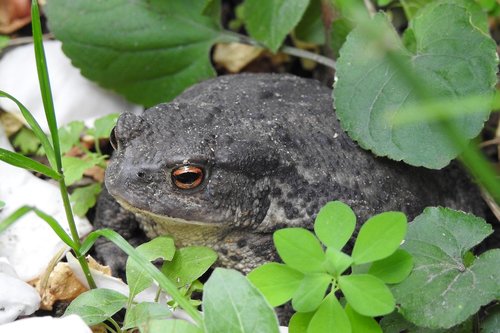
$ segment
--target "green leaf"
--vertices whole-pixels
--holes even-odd
[[[334,51],[335,58],[339,58],[339,52],[342,46],[345,42],[349,34],[352,29],[352,23],[345,18],[341,17],[336,19],[332,22],[331,35],[331,42],[333,53]]]
[[[184,320],[176,319],[168,319],[166,320],[153,320],[146,324],[140,326],[138,330],[142,333],[166,333],[164,332],[173,333],[203,333],[202,329]]]
[[[275,307],[283,304],[290,300],[295,292],[298,288],[304,276],[302,273],[285,265],[277,263],[267,263],[250,272],[247,277],[252,284],[260,291],[271,305],[271,306]]]
[[[61,175],[54,170],[47,166],[25,156],[2,148],[0,148],[0,160],[17,167],[19,167],[41,173],[53,179],[57,180],[61,179]]]
[[[246,28],[250,35],[252,37],[266,46],[273,52],[276,52],[280,47],[286,36],[299,22],[309,3],[309,0],[297,0],[293,1],[281,0],[247,0],[245,3],[245,16],[244,16]]]
[[[81,294],[74,300],[70,304],[66,310],[64,316],[75,314],[79,315],[87,325],[92,326],[101,323],[124,307],[127,301],[127,297],[115,291],[108,289],[100,288],[87,291]]]
[[[175,247],[173,239],[167,236],[161,236],[152,240],[137,247],[136,250],[148,260],[152,261],[160,258],[164,260],[170,260],[173,258],[175,251]],[[130,300],[132,300],[136,295],[150,286],[152,282],[152,277],[143,270],[137,262],[128,258],[126,265],[126,277],[130,292]]]
[[[87,186],[76,188],[70,196],[70,200],[73,204],[73,210],[75,214],[81,217],[85,216],[89,209],[94,206],[99,195],[102,189],[100,183],[94,183]]]
[[[341,290],[350,306],[357,312],[362,315],[369,316],[378,316],[387,314],[393,311],[395,306],[394,298],[390,290],[380,279],[368,274],[361,274],[355,275],[342,276],[338,278],[338,283]]]
[[[392,2],[394,0],[377,0],[377,5],[380,6],[386,6]]]
[[[191,283],[197,279],[208,270],[217,259],[217,253],[208,247],[195,246],[178,249],[175,253],[172,260],[164,263],[161,270],[169,278],[176,283],[178,287],[182,287]]]
[[[323,301],[312,318],[307,329],[307,333],[322,333],[326,332],[345,333],[351,333],[351,325],[347,316],[346,313],[333,293],[330,293]]]
[[[374,262],[369,269],[368,273],[377,277],[386,283],[392,284],[399,283],[405,279],[410,273],[413,267],[413,258],[408,252],[404,250],[398,249],[390,256],[381,260]]]
[[[434,0],[400,0],[400,2],[402,6],[406,16],[409,20],[413,18],[418,11],[426,5],[432,2]]]
[[[41,25],[39,6],[37,1],[32,0],[31,5],[32,30],[35,58],[40,91],[44,108],[45,116],[49,128],[52,145],[49,143],[45,133],[43,133],[33,117],[28,111],[24,111],[20,104],[16,102],[20,108],[24,117],[34,132],[40,140],[44,149],[50,164],[53,169],[60,171],[62,167],[60,147],[57,125],[52,94],[43,44],[43,35]]]
[[[254,332],[265,333],[269,332],[278,333],[279,331],[277,318],[271,306],[267,303],[265,299],[253,285],[239,272],[232,270],[216,268],[205,285],[203,296],[203,303],[204,321],[206,333],[233,333]]]
[[[62,159],[62,163],[66,182],[66,185],[70,185],[74,183],[82,178],[86,170],[102,162],[105,158],[104,156],[100,156],[96,154],[91,155],[87,155],[87,159],[80,159],[80,158],[64,156]]]
[[[55,170],[57,166],[56,159],[56,155],[53,147],[49,141],[48,137],[43,131],[36,120],[33,116],[22,103],[20,103],[17,99],[3,91],[0,91],[0,97],[5,97],[9,99],[15,103],[18,107],[24,118],[37,138],[39,139],[44,149],[50,164]]]
[[[312,43],[320,45],[324,45],[325,41],[324,32],[324,28],[323,23],[321,19],[321,0],[310,0],[309,4],[300,21],[297,25],[294,30],[294,37],[300,40],[305,42]]]
[[[498,333],[498,329],[500,328],[500,304],[497,303],[497,304],[493,306],[486,309],[485,310],[486,315],[481,324],[481,333]]]
[[[356,223],[356,216],[350,207],[342,202],[338,201],[334,201],[326,204],[319,212],[315,220],[314,229],[316,235],[325,246],[340,250],[349,241],[355,229]]]
[[[287,228],[285,229],[277,230],[273,235],[274,244],[281,259],[290,267],[304,273],[313,272],[320,272],[324,271],[323,264],[325,257],[323,250],[320,243],[313,233],[303,228]]]
[[[10,42],[10,38],[8,36],[0,35],[0,51],[7,46],[8,46],[9,42]]]
[[[4,201],[0,200],[0,212],[5,206],[6,205]]]
[[[348,255],[333,248],[328,248],[326,252],[326,259],[325,264],[328,272],[336,277],[340,276],[346,269],[350,267],[354,260]]]
[[[126,314],[122,329],[128,329],[138,327],[140,328],[149,325],[151,321],[156,320],[160,320],[165,319],[172,316],[172,313],[166,305],[157,303],[146,302],[142,302],[134,306],[126,312]]]
[[[44,10],[48,17],[50,30],[63,44],[63,50],[75,66],[81,69],[83,75],[105,87],[112,89],[122,94],[132,101],[146,106],[150,106],[170,100],[191,85],[215,75],[210,62],[209,52],[213,44],[222,38],[218,15],[208,16],[201,14],[205,5],[204,1],[157,1],[148,3],[122,0],[113,0],[102,2],[79,0],[69,2],[64,0],[55,0],[47,3]]]
[[[289,322],[288,327],[288,333],[306,333],[307,329],[312,318],[315,313],[315,312],[304,313],[302,312],[298,312],[294,313]]]
[[[64,154],[68,152],[69,150],[80,142],[80,137],[82,133],[85,128],[83,121],[72,121],[63,127],[59,128],[58,133],[59,131],[59,137],[61,145],[61,153]]]
[[[292,302],[293,309],[299,312],[310,312],[316,310],[321,303],[325,296],[325,294],[332,281],[332,277],[327,274],[321,273],[313,273],[305,276],[301,282],[298,288],[293,295]]]
[[[492,227],[480,218],[471,215],[445,208],[428,208],[411,223],[403,248],[410,253],[413,257],[415,267],[409,277],[401,283],[392,287],[392,291],[401,307],[401,313],[410,321],[417,325],[432,328],[449,328],[462,322],[478,311],[480,307],[489,303],[500,295],[500,269],[500,249],[494,249],[481,254],[468,268],[463,261],[464,254],[492,233]]]
[[[352,257],[356,265],[378,260],[388,257],[399,247],[406,233],[407,227],[407,223],[406,216],[400,212],[385,212],[374,216],[367,220],[360,230],[355,243],[352,253]]]
[[[17,209],[7,217],[0,221],[0,234],[6,230],[13,224],[20,219],[20,218],[33,210],[33,207],[28,206],[24,205]],[[6,204],[2,201],[0,202],[4,204],[2,205],[4,206],[0,205],[0,212]]]
[[[198,325],[201,325],[203,321],[201,314],[191,304],[189,300],[185,298],[183,294],[176,288],[175,284],[163,275],[157,268],[135,249],[120,235],[116,232],[110,229],[100,229],[90,233],[81,244],[80,251],[82,255],[86,254],[92,247],[98,238],[102,236],[114,243],[129,256],[129,259],[133,259],[144,272],[152,277],[157,281],[161,288],[171,295],[174,301],[180,305]]]
[[[461,324],[453,327],[449,329],[433,329],[422,327],[417,326],[413,324],[408,321],[400,314],[396,312],[395,312],[383,317],[380,322],[380,326],[382,327],[384,333],[399,333],[403,332],[408,333],[469,333],[474,332],[473,326],[473,322],[472,317],[467,320]],[[491,331],[493,332],[497,333],[497,331]]]
[[[26,155],[33,154],[37,152],[40,146],[40,141],[32,131],[24,127],[23,126],[19,132],[16,135],[13,141],[13,146],[23,154]]]
[[[94,123],[94,128],[91,134],[95,137],[98,138],[109,138],[111,132],[113,128],[116,124],[119,114],[115,113],[113,114],[109,114],[100,118],[96,119]]]
[[[424,99],[421,90],[425,89],[426,99],[452,99],[472,95],[490,96],[496,83],[497,59],[495,42],[471,21],[471,15],[465,7],[450,1],[436,1],[422,9],[411,21],[407,33],[413,34],[415,50],[406,48],[384,14],[376,15],[370,26],[360,26],[352,31],[342,49],[337,65],[335,89],[335,104],[342,127],[364,148],[372,150],[377,156],[387,156],[395,160],[402,160],[412,165],[438,169],[444,167],[461,152],[461,148],[449,139],[439,123],[429,122],[395,125],[390,121],[396,114],[404,112],[406,106],[421,103]],[[475,137],[481,129],[490,112],[490,107],[478,107],[474,114],[458,115],[449,121],[466,140]],[[408,81],[409,75],[400,70],[405,67],[419,80]]]
[[[351,325],[352,333],[383,333],[382,329],[374,318],[361,315],[352,309],[352,308],[348,303],[345,308],[345,312],[348,318]]]

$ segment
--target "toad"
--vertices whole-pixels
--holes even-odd
[[[332,200],[341,200],[353,208],[360,222],[377,213],[394,210],[403,211],[410,219],[421,213],[424,207],[440,205],[469,212],[481,213],[483,205],[478,191],[461,169],[453,165],[441,171],[414,167],[374,155],[358,147],[341,128],[333,110],[331,90],[314,80],[287,75],[265,74],[240,74],[215,78],[191,87],[171,102],[152,107],[140,115],[125,113],[121,115],[113,132],[112,141],[115,151],[106,173],[105,186],[119,204],[139,218],[139,225],[148,237],[170,234],[178,246],[203,245],[211,247],[219,253],[219,264],[246,272],[264,262],[277,259],[272,240],[272,233],[279,228],[290,227],[312,228],[315,217],[322,205]]]

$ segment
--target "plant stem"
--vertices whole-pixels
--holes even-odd
[[[67,220],[74,243],[79,247],[73,249],[76,255],[76,257],[80,264],[88,283],[90,288],[92,289],[96,288],[96,285],[91,274],[90,269],[86,260],[84,256],[81,254],[80,249],[81,244],[80,240],[74,219],[72,211],[68,193],[67,188],[64,177],[59,181],[59,183],[61,196],[62,198]]]
[[[305,50],[289,46],[282,46],[280,49],[281,52],[291,55],[315,61],[316,62],[332,69],[336,69],[336,62],[333,60],[324,56]]]
[[[312,60],[327,67],[334,69],[336,68],[336,63],[333,59],[305,50],[289,46],[284,45],[278,50],[286,54]],[[219,42],[228,43],[234,42],[237,43],[241,43],[267,49],[267,47],[251,38],[247,36],[236,33],[231,31],[225,30]]]

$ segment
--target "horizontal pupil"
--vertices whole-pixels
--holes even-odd
[[[184,172],[184,173],[176,175],[175,178],[178,181],[184,184],[191,184],[197,180],[200,176],[200,174],[199,173],[189,172]]]

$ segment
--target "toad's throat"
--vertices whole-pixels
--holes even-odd
[[[146,210],[141,209],[132,205],[122,198],[116,197],[117,202],[123,207],[127,210],[133,213],[153,220],[161,224],[168,225],[190,225],[204,227],[223,227],[225,223],[219,223],[207,222],[192,220],[187,220],[180,218],[157,214]]]
[[[177,246],[185,246],[200,245],[214,247],[226,236],[227,230],[223,227],[228,224],[220,223],[213,223],[176,218],[157,214],[137,208],[132,205],[122,198],[115,198],[121,206],[137,215],[142,221],[142,227],[148,237],[153,238],[163,235],[168,235],[173,237]]]

